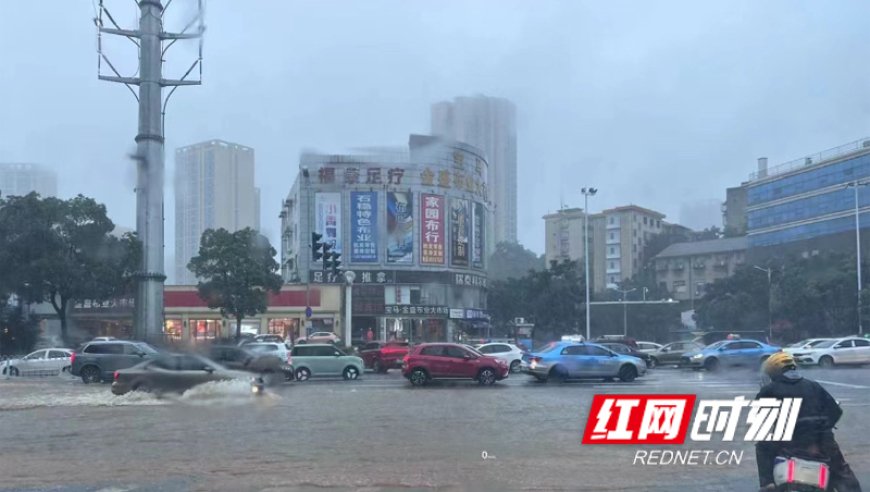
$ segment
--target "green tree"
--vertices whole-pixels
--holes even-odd
[[[530,270],[544,270],[546,266],[543,257],[538,256],[518,243],[506,242],[501,242],[496,245],[495,250],[489,259],[488,267],[489,277],[491,281],[505,280],[512,278],[521,278],[527,275]]]
[[[765,330],[768,325],[768,287],[767,274],[750,266],[743,266],[736,269],[732,276],[724,279],[719,279],[705,287],[706,291],[705,296],[696,301],[695,319],[699,327],[706,330],[740,331],[751,330]]]
[[[69,200],[50,197],[43,199],[34,193],[24,196],[13,196],[0,200],[0,275],[7,289],[25,303],[50,302],[60,321],[62,338],[69,344],[67,313],[71,303],[77,300],[93,300],[102,301],[126,293],[130,286],[142,249],[133,235],[118,238],[110,234],[115,226],[107,215],[105,206],[81,195]]]
[[[279,293],[282,285],[282,278],[277,272],[280,266],[274,259],[276,252],[267,239],[249,227],[232,233],[222,229],[208,229],[203,233],[198,255],[190,260],[187,268],[201,280],[197,284],[199,296],[208,303],[209,308],[219,309],[222,315],[236,320],[236,338],[241,338],[241,326],[243,318],[266,312],[268,305],[268,292]]]

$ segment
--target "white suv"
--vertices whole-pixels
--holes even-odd
[[[515,345],[506,343],[489,343],[476,346],[477,351],[485,355],[489,355],[502,358],[506,360],[510,368],[511,372],[519,372],[524,351]]]
[[[792,355],[799,364],[806,365],[818,365],[824,368],[835,365],[853,365],[870,364],[870,339],[855,337],[845,337],[847,338],[834,339],[822,342],[809,349],[796,350]]]
[[[291,363],[290,353],[284,343],[268,342],[253,342],[243,346],[244,349],[252,351],[258,354],[275,356],[288,363]]]

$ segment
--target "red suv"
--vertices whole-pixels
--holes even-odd
[[[403,375],[415,386],[422,386],[432,379],[471,379],[476,380],[483,385],[490,385],[509,376],[510,370],[506,360],[498,357],[488,356],[474,352],[461,345],[455,344],[442,343],[440,344],[424,344],[416,346],[410,354],[404,358]]]
[[[405,342],[393,341],[387,342],[372,342],[368,343],[360,350],[359,355],[363,360],[366,368],[371,368],[377,373],[385,373],[391,368],[401,368],[403,363],[404,357],[410,353],[409,344]]]

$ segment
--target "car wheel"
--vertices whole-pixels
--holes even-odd
[[[422,369],[414,369],[408,377],[412,385],[417,386],[425,386],[429,381],[429,375]]]
[[[378,359],[374,359],[372,363],[372,366],[373,372],[377,373],[381,373],[382,371],[381,363]]]
[[[822,368],[830,368],[834,366],[834,361],[832,357],[830,356],[824,355],[826,356],[822,356],[819,360],[819,366]]]
[[[655,357],[651,357],[649,360],[648,367],[651,368],[656,368],[658,365],[659,364],[657,359]]]
[[[619,373],[619,377],[622,382],[631,382],[635,380],[637,376],[637,370],[634,366],[630,365],[625,365],[620,369]]]
[[[87,366],[81,369],[81,376],[82,380],[85,384],[96,383],[101,382],[101,374],[99,369],[95,366]]]
[[[520,371],[521,363],[519,360],[514,360],[510,365],[510,372],[515,373],[516,373]]]
[[[720,363],[718,359],[712,357],[707,359],[704,363],[704,368],[708,371],[713,372],[718,370],[720,365]]]
[[[482,385],[489,386],[493,385],[496,381],[496,376],[494,371],[490,368],[484,368],[479,372],[477,380]]]
[[[355,380],[359,379],[359,372],[358,368],[353,366],[348,366],[343,372],[343,378],[346,380]]]
[[[568,372],[563,366],[557,366],[552,368],[548,375],[548,379],[549,379],[563,383],[567,381],[568,377]]]
[[[311,377],[311,373],[309,369],[305,368],[300,368],[296,370],[296,380],[302,382],[308,381]]]
[[[14,367],[9,367],[8,372],[9,376],[15,377],[19,376],[19,372],[18,368]]]

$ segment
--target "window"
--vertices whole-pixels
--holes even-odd
[[[609,224],[614,224],[614,217],[610,217],[609,220]],[[611,240],[612,238],[612,233],[611,235]]]
[[[648,225],[648,218],[646,217],[644,217],[643,220],[644,225]]]
[[[679,293],[685,293],[686,291],[686,285],[685,281],[674,281],[673,284],[674,292]]]
[[[303,346],[295,346],[292,351],[292,355],[302,357],[315,355],[315,347]]]
[[[445,348],[445,356],[452,358],[463,358],[469,353],[459,347],[449,346]]]
[[[614,269],[615,268],[614,263],[612,260],[610,263],[609,261],[609,267],[610,269]]]
[[[741,346],[742,344],[738,342],[734,342],[736,343],[731,343],[726,345],[722,348],[726,351],[738,350],[742,348]]]
[[[493,348],[492,353],[506,353],[511,352],[511,348],[509,346],[505,345],[494,345]]]
[[[695,295],[697,296],[701,296],[704,294],[705,290],[705,283],[703,282],[696,282],[695,287]]]
[[[637,251],[637,246],[636,244],[632,244],[632,250],[635,254]]]
[[[615,254],[615,249],[614,247],[610,247],[609,250],[610,254]]]
[[[420,355],[425,356],[443,356],[444,351],[442,346],[432,346],[428,347],[425,347],[421,350]]]
[[[610,282],[608,282],[612,284],[616,283],[616,279],[615,276],[610,276]]]
[[[637,269],[637,259],[635,258],[633,258],[632,261],[633,268]]]
[[[659,220],[656,221],[656,226],[657,228],[661,228],[661,221]]]
[[[749,341],[745,341],[740,344],[740,348],[743,349],[760,349],[761,345],[756,342]]]
[[[614,233],[612,232],[610,233],[609,234],[609,239],[612,240],[614,239]]]
[[[586,355],[586,347],[582,345],[571,345],[562,349],[562,355]]]
[[[143,356],[146,354],[136,346],[131,344],[127,344],[123,346],[123,350],[125,355],[139,356]]]
[[[65,352],[58,350],[51,350],[48,357],[52,359],[64,358],[68,358],[69,354]]]
[[[855,347],[870,347],[870,340],[858,339],[860,340],[854,340],[853,342]]]
[[[95,354],[124,354],[124,344],[108,343],[103,344],[92,344],[85,348],[84,353]]]
[[[847,340],[840,343],[833,347],[836,349],[849,348],[853,347],[852,346],[852,342],[851,340]]]
[[[633,237],[637,237],[637,231],[636,229],[632,231],[633,233]]]
[[[663,281],[664,282],[659,282],[659,286],[661,290],[666,291],[667,291],[667,282]]]
[[[33,360],[44,359],[45,357],[46,352],[45,350],[41,350],[28,355],[23,359],[26,360]]]
[[[597,346],[585,346],[587,356],[607,357],[611,356],[609,352],[602,348]]]
[[[630,351],[626,346],[619,344],[610,344],[612,345],[607,345],[607,349],[608,348],[614,352],[623,354],[627,354],[631,352]]]

